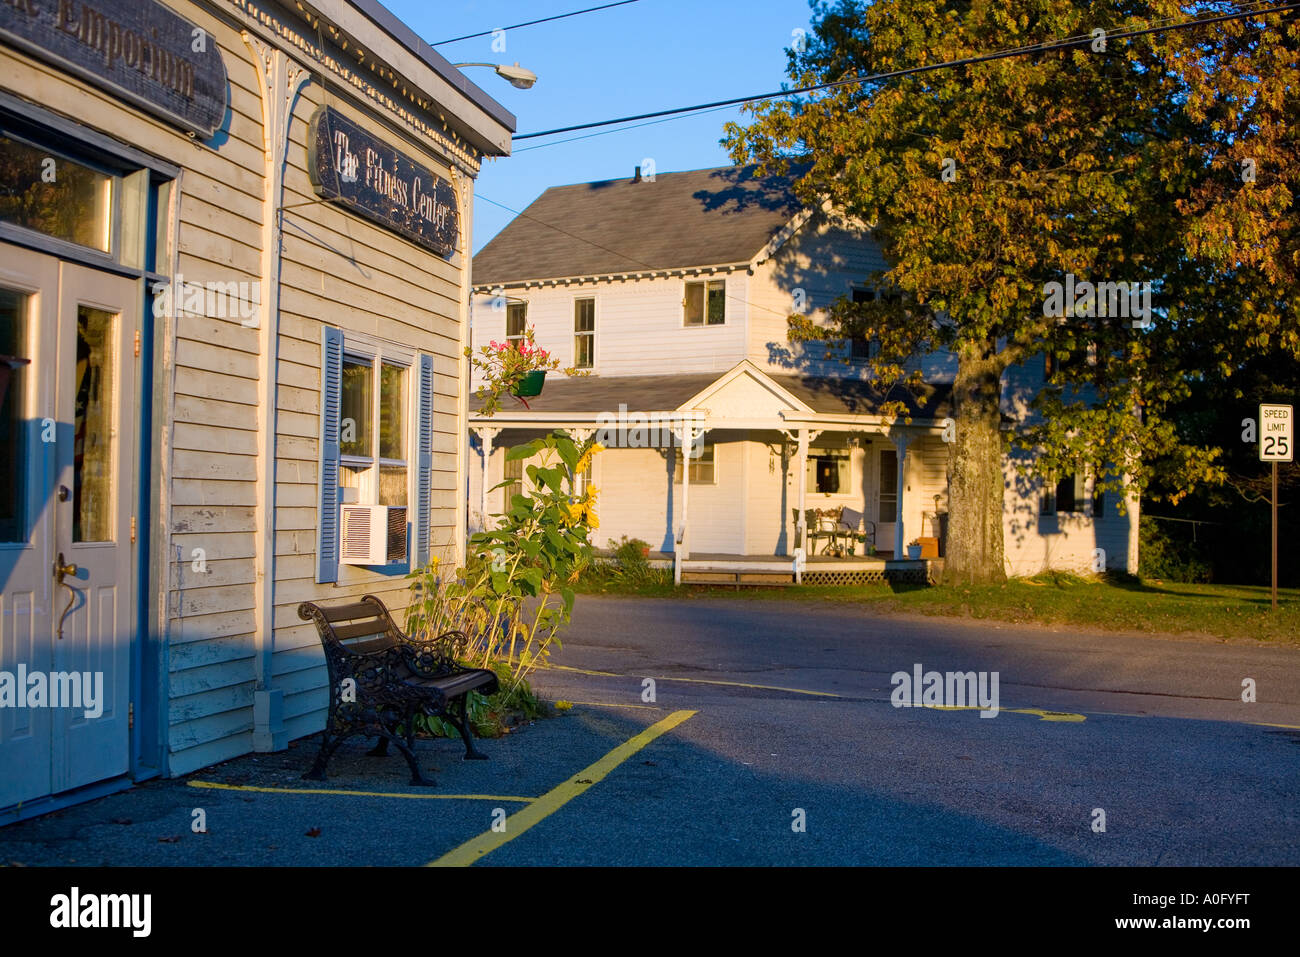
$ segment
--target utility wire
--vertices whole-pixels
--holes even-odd
[[[639,0],[617,0],[619,1],[594,7],[539,19],[496,29],[506,31],[576,16],[636,2]],[[473,38],[487,36],[497,32],[493,29],[466,35],[430,44],[435,47]]]
[[[868,75],[858,75],[824,83],[756,95],[727,99],[685,107],[663,110],[584,124],[579,124],[515,136],[515,141],[598,128],[617,124],[709,110],[853,85],[878,82],[895,78],[1044,52],[1066,49],[1094,42],[1094,37],[1090,36],[1071,38],[949,61]],[[1291,11],[1300,8],[1300,1],[1273,7],[1244,11],[1167,25],[1105,34],[1107,41],[1118,40]]]
[[[613,130],[608,129],[526,147],[511,151],[512,157],[520,153],[588,139],[613,133],[618,133],[686,118],[685,116],[673,116],[636,124]],[[730,108],[728,107],[720,107],[716,109],[702,111],[692,115],[703,116]]]

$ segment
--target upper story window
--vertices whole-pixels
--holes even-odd
[[[684,326],[697,326],[723,324],[726,318],[726,303],[725,280],[709,280],[707,281],[690,281],[685,283],[684,314]]]
[[[595,307],[595,298],[581,298],[574,301],[574,366],[579,369],[591,369],[594,365]]]
[[[880,352],[880,342],[878,338],[854,337],[849,340],[849,357],[852,362],[865,362],[878,356]],[[854,285],[851,290],[851,301],[855,304],[873,302],[877,300],[878,294],[875,289],[867,286]]]
[[[527,317],[527,302],[512,302],[507,304],[506,329],[506,341],[517,348],[517,344],[524,339]]]

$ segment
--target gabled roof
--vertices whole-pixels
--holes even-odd
[[[653,181],[629,178],[549,188],[473,258],[473,285],[507,285],[528,280],[586,277],[743,263],[751,261],[800,210],[788,178],[755,179],[752,166],[657,174]]]
[[[765,379],[793,401],[791,413],[835,416],[875,415],[886,400],[902,400],[909,416],[921,421],[936,421],[952,414],[951,384],[925,385],[916,398],[900,385],[885,393],[874,383],[849,378],[775,374],[761,371],[745,361],[727,372],[600,377],[549,377],[541,395],[527,400],[529,409],[510,409],[506,418],[545,418],[547,414],[602,413],[617,414],[622,403],[629,412],[670,412],[707,406],[708,397],[742,374],[761,380]],[[481,402],[470,394],[471,417],[481,408]]]

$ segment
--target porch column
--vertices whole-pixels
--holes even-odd
[[[580,448],[596,436],[597,429],[593,428],[576,427],[568,430],[569,436]],[[586,490],[586,484],[580,489],[575,488],[573,492],[585,494]]]
[[[688,534],[688,512],[690,476],[691,452],[697,440],[702,439],[706,431],[704,427],[697,427],[685,422],[676,433],[682,444],[683,476],[681,506],[681,520],[678,527],[675,544],[674,578],[676,584],[680,584],[682,562],[689,558],[690,550]]]
[[[480,509],[482,526],[481,530],[486,531],[488,527],[489,460],[493,450],[493,439],[499,430],[488,427],[481,427],[474,429],[480,439],[482,461],[481,472]]]
[[[806,467],[810,437],[808,428],[801,428],[798,432],[797,471],[798,479],[798,509],[796,527],[796,557],[801,553],[806,555],[807,540],[806,510],[807,482]]]
[[[905,494],[906,484],[905,480],[907,451],[910,440],[906,434],[900,433],[893,441],[897,451],[898,465],[896,479],[896,494],[895,561],[906,557],[907,540],[905,534]]]

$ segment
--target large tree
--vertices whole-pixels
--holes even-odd
[[[803,48],[789,51],[789,78],[797,88],[1082,37],[1083,44],[766,101],[751,108],[753,123],[728,126],[727,142],[736,162],[757,162],[765,172],[796,174],[799,198],[870,226],[891,268],[875,279],[893,293],[868,304],[835,303],[822,324],[791,316],[790,339],[875,338],[881,345],[872,367],[881,378],[916,383],[902,372],[908,356],[941,348],[957,355],[946,579],[995,582],[1004,573],[1002,379],[1009,366],[1053,357],[1050,385],[1031,399],[1038,415],[1014,437],[1031,469],[1044,478],[1092,468],[1103,490],[1141,491],[1150,483],[1152,463],[1161,462],[1162,486],[1175,498],[1197,484],[1222,480],[1214,448],[1190,442],[1163,413],[1198,377],[1227,377],[1252,355],[1278,348],[1300,357],[1294,193],[1300,174],[1293,120],[1297,113],[1297,27],[1276,15],[1127,38],[1112,35],[1234,10],[1224,3],[1025,0],[844,0],[813,3],[812,32]],[[1130,318],[1097,315],[1101,302],[1058,316],[1045,314],[1046,289],[1072,274],[1079,282],[1152,283],[1153,322],[1139,329]]]

